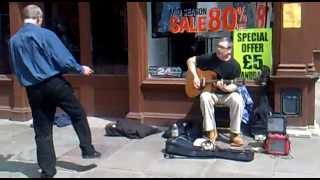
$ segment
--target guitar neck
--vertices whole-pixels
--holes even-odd
[[[206,83],[214,83],[220,80],[215,79],[213,80],[206,80]],[[236,80],[223,80],[224,83],[232,83],[236,82]]]

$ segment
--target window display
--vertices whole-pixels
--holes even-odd
[[[224,36],[232,38],[234,30],[240,29],[265,28],[272,26],[272,3],[268,2],[147,2],[147,9],[148,44],[148,67],[155,67],[163,66],[170,67],[180,67],[184,73],[187,69],[186,61],[190,56],[198,55],[215,51],[216,43],[219,38]],[[157,77],[149,72],[149,78]],[[147,68],[151,70],[153,68]]]

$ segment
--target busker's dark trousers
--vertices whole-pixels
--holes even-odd
[[[90,154],[94,152],[94,148],[92,144],[90,128],[89,127],[85,111],[73,93],[73,90],[70,84],[60,75],[56,75],[36,85],[26,87],[28,97],[33,119],[33,124],[35,135],[35,139],[37,151],[37,159],[39,166],[43,172],[49,175],[53,175],[56,174],[56,157],[54,148],[52,132],[54,119],[56,110],[56,107],[59,107],[69,115],[71,119],[73,127],[79,139],[82,154]]]

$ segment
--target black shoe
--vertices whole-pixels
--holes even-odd
[[[55,176],[53,175],[49,175],[43,172],[41,172],[40,178],[53,178]]]
[[[84,159],[88,159],[99,158],[101,157],[101,153],[97,151],[92,152],[94,153],[88,154],[82,154],[82,158]]]

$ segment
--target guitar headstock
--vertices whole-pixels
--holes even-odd
[[[270,68],[267,66],[263,65],[261,69],[261,72],[259,80],[262,85],[266,85],[270,78]]]

